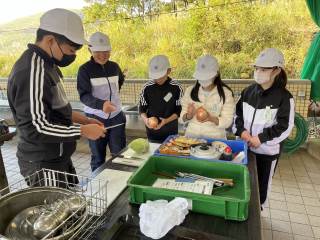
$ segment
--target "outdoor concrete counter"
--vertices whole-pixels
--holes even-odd
[[[205,240],[209,239],[224,240],[238,239],[243,240],[258,240],[262,239],[262,234],[260,216],[260,208],[257,179],[256,162],[255,156],[253,154],[249,154],[249,161],[248,168],[250,173],[251,195],[251,199],[249,205],[249,216],[247,220],[243,222],[229,221],[222,218],[218,217],[190,212],[182,224],[178,227],[172,229],[172,231],[180,236],[186,237],[178,239],[197,239]],[[108,229],[122,216],[128,214],[134,216],[138,216],[139,210],[139,205],[134,205],[129,203],[129,191],[127,187],[113,203],[105,213],[106,221],[103,228]],[[112,159],[111,159],[94,172],[94,176],[98,174],[102,171],[107,168],[126,171],[135,171],[135,168],[112,163]]]

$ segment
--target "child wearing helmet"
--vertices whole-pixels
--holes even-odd
[[[255,83],[243,90],[240,98],[236,105],[236,112],[234,120],[233,131],[235,134],[248,143],[250,150],[256,155],[259,186],[261,210],[266,202],[268,192],[270,191],[272,178],[280,153],[281,147],[281,143],[289,136],[294,125],[294,99],[290,92],[286,89],[287,77],[284,67],[284,56],[280,51],[274,48],[268,48],[261,52],[257,58],[254,65],[254,77]]]
[[[217,59],[209,55],[206,55],[199,58],[197,63],[195,72],[193,76],[197,80],[195,84],[187,88],[182,100],[182,111],[180,117],[180,121],[183,123],[188,123],[185,134],[189,136],[226,139],[226,128],[230,127],[232,123],[235,106],[232,90],[227,85],[222,82],[219,70],[219,65]]]
[[[170,78],[171,68],[168,57],[164,55],[155,55],[149,62],[149,76],[151,80],[148,81],[141,90],[139,102],[139,113],[146,127],[146,131],[149,142],[162,143],[170,135],[174,135],[178,134],[178,120],[181,110],[181,98],[183,94],[183,90],[180,83]]]

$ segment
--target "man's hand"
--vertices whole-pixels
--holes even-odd
[[[100,126],[104,127],[104,124],[100,121],[96,119],[92,118],[88,118],[87,124],[96,124]]]
[[[91,140],[96,140],[102,137],[105,137],[106,129],[104,127],[100,126],[97,124],[87,124],[85,125],[81,125],[80,130],[81,128],[81,135]]]
[[[249,141],[249,146],[254,148],[258,148],[261,144],[260,140],[258,136],[254,136],[256,137],[251,137]]]
[[[166,118],[161,118],[161,121],[156,128],[153,129],[158,130],[160,129],[169,122],[167,120]]]
[[[116,110],[116,109],[115,105],[111,102],[109,101],[105,101],[103,105],[103,112],[108,113],[110,113]]]
[[[242,132],[240,138],[241,136],[241,139],[247,142],[249,142],[249,140],[250,140],[252,136],[251,137],[250,133],[246,130]]]

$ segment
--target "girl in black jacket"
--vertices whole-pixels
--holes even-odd
[[[287,76],[284,69],[284,58],[281,52],[273,48],[269,48],[261,52],[254,65],[254,78],[256,82],[242,91],[241,96],[236,106],[236,115],[234,119],[233,132],[242,139],[247,142],[251,150],[256,156],[259,183],[260,201],[262,208],[266,201],[268,191],[270,191],[271,183],[280,152],[280,144],[289,136],[294,125],[294,100],[291,94],[286,88],[287,80]]]

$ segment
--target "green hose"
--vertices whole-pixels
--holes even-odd
[[[283,152],[289,153],[293,153],[294,152],[303,144],[304,144],[307,139],[308,135],[308,125],[304,118],[298,113],[295,113],[295,117],[294,122],[296,129],[296,134],[294,139],[289,139],[289,138],[284,141],[283,150]]]

